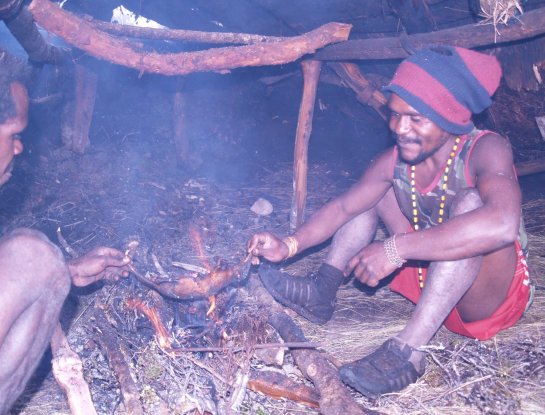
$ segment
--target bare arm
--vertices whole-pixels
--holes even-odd
[[[391,186],[393,178],[392,163],[393,147],[382,153],[369,167],[359,180],[346,192],[328,203],[315,213],[303,224],[297,230],[294,235],[298,243],[298,252],[316,245],[328,239],[344,224],[356,216],[374,207],[382,198]],[[271,261],[276,262],[283,260],[288,256],[288,248],[279,238],[268,232],[254,234],[248,243],[248,251],[255,256],[262,256]]]
[[[475,179],[476,186],[483,203],[481,207],[455,217],[440,225],[422,231],[399,235],[395,240],[400,256],[407,259],[426,260],[455,260],[491,252],[514,242],[517,236],[520,222],[521,200],[520,189],[514,172],[511,148],[507,140],[497,134],[488,134],[480,139],[476,144],[469,162],[470,171]]]
[[[294,235],[299,243],[299,251],[316,245],[328,239],[344,224],[356,216],[374,207],[383,197],[392,185],[393,175],[392,166],[393,148],[387,150],[371,163],[369,167],[358,181],[346,192],[328,203],[315,213],[296,231]]]

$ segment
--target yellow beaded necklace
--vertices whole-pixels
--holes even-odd
[[[460,137],[456,137],[455,141],[443,172],[443,182],[441,188],[442,192],[440,199],[438,223],[442,223],[443,221],[445,209],[447,184],[448,180],[448,174],[460,142],[461,141]],[[416,232],[420,229],[418,215],[416,185],[416,166],[411,164],[410,173],[411,197],[413,220],[413,227]],[[424,287],[423,271],[419,261],[418,274],[419,283],[420,289]]]

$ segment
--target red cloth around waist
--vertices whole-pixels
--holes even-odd
[[[467,323],[463,321],[456,307],[452,311],[444,322],[445,327],[451,331],[465,336],[483,340],[491,338],[501,330],[511,327],[518,321],[523,314],[529,298],[529,275],[527,263],[524,255],[518,242],[514,242],[517,252],[517,263],[514,275],[505,300],[492,315],[485,319]],[[404,296],[416,304],[421,294],[418,278],[418,267],[404,266],[398,273],[390,285],[390,289]],[[423,268],[425,282],[427,269]]]

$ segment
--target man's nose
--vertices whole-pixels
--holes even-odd
[[[405,115],[401,115],[392,120],[393,121],[390,127],[391,127],[392,132],[397,135],[403,135],[407,133],[410,129],[410,117]]]

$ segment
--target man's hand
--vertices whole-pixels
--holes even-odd
[[[87,286],[101,279],[106,279],[116,281],[121,277],[127,277],[129,273],[128,263],[132,260],[121,252],[115,249],[106,247],[98,247],[81,257],[73,260],[68,263],[73,285],[81,287]]]
[[[283,241],[271,233],[267,232],[260,233],[254,234],[247,244],[247,252],[253,255],[252,264],[256,265],[260,263],[259,258],[261,256],[266,259],[273,262],[279,262],[288,257],[288,248]]]
[[[398,268],[390,262],[387,257],[384,248],[384,244],[381,242],[374,242],[361,250],[350,260],[344,271],[345,276],[349,276],[352,271],[357,279],[368,286],[374,287],[378,285],[379,281],[389,275]]]

